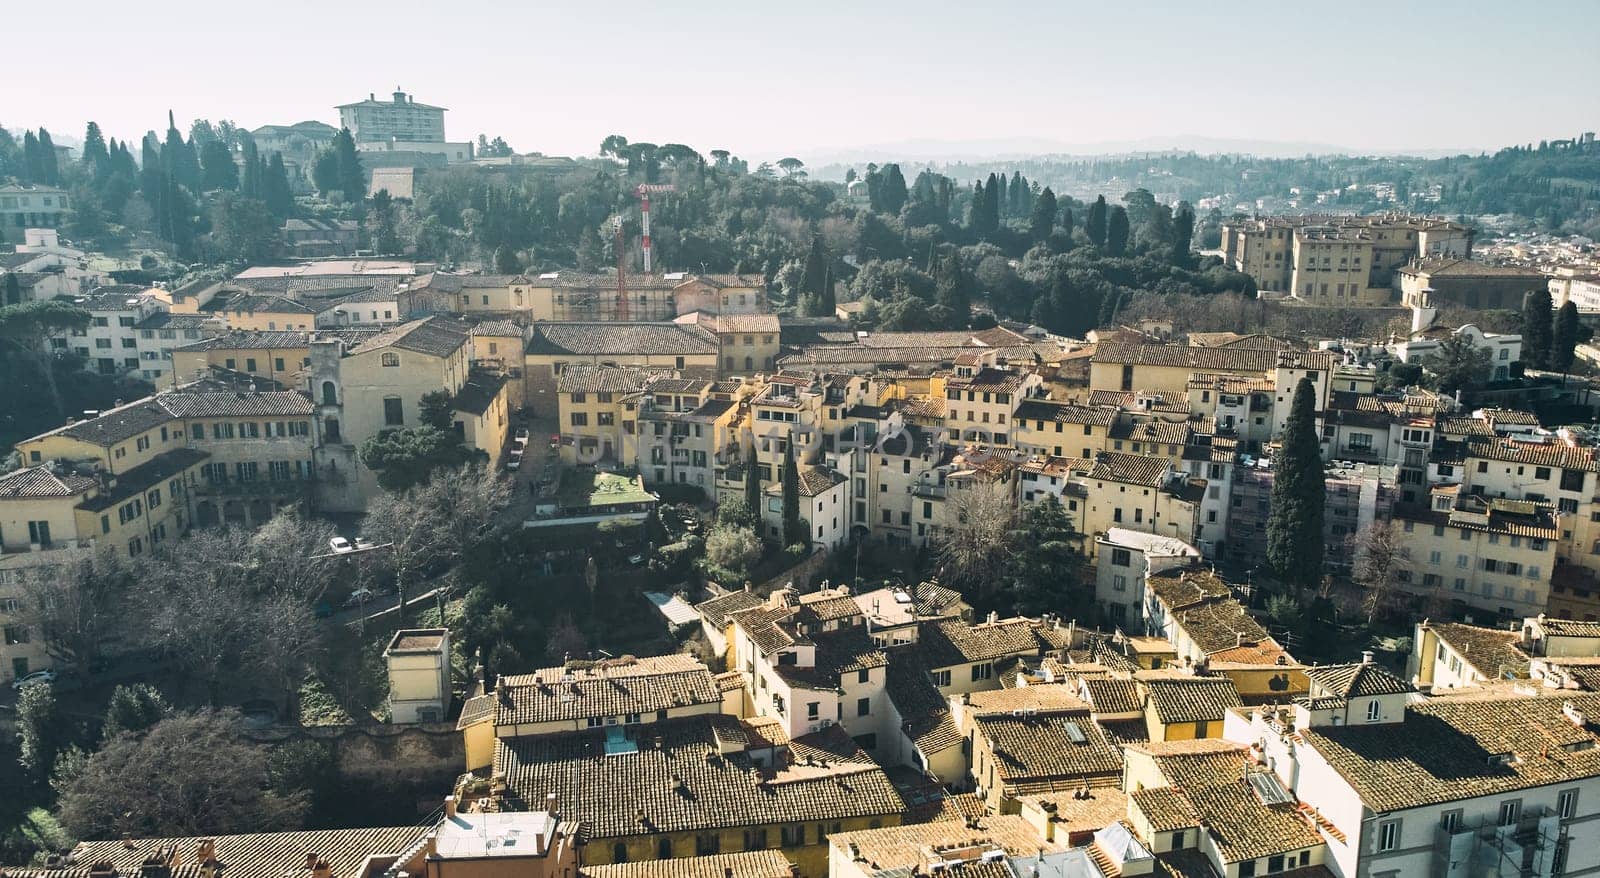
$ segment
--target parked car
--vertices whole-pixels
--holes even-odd
[[[337,536],[329,540],[330,547],[334,553],[341,554],[349,553],[355,551],[355,546],[346,538]]]
[[[37,683],[53,683],[57,676],[53,670],[40,670],[15,679],[11,688],[19,691],[28,686]]]
[[[514,433],[514,442],[520,446],[526,446],[530,439],[530,430],[526,427],[518,427]]]
[[[345,602],[345,607],[354,607],[370,602],[376,597],[376,593],[370,589],[366,588],[360,588],[351,593]]]
[[[521,446],[511,448],[506,465],[506,469],[513,471],[520,469],[524,456],[524,452]]]

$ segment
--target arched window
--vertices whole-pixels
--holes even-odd
[[[338,405],[336,384],[331,381],[324,381],[322,385],[322,401],[324,405]]]

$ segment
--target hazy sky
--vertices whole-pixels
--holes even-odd
[[[338,122],[334,105],[403,87],[419,101],[444,106],[450,140],[502,135],[519,151],[591,155],[607,133],[768,158],[915,140],[965,141],[1022,138],[1081,143],[1178,135],[1338,144],[1360,149],[1487,148],[1600,128],[1599,0],[1410,2],[1063,2],[769,2],[468,0],[456,3],[352,0],[288,0],[249,4],[168,0],[79,0],[64,4],[6,0],[0,30],[34,36],[6,41],[6,76],[0,78],[0,123],[80,134],[89,118],[117,138],[163,127],[169,106],[180,120],[228,118],[245,127],[310,119]]]

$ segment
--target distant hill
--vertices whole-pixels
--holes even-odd
[[[1405,156],[1432,158],[1474,153],[1478,150],[1416,149],[1361,150],[1330,143],[1217,138],[1194,135],[1168,135],[1128,140],[1073,143],[1046,138],[1026,137],[980,139],[955,141],[919,139],[841,148],[823,148],[800,154],[810,165],[825,165],[891,161],[952,162],[1020,158],[1124,156],[1145,153],[1195,153],[1203,155],[1245,155],[1262,158],[1299,158],[1307,156]]]

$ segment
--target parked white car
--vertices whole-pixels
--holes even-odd
[[[347,539],[343,537],[334,537],[329,540],[329,546],[334,553],[341,554],[349,553],[355,551],[355,546]]]
[[[41,670],[26,675],[13,681],[12,688],[19,691],[28,686],[37,683],[53,683],[57,675],[53,670]]]

